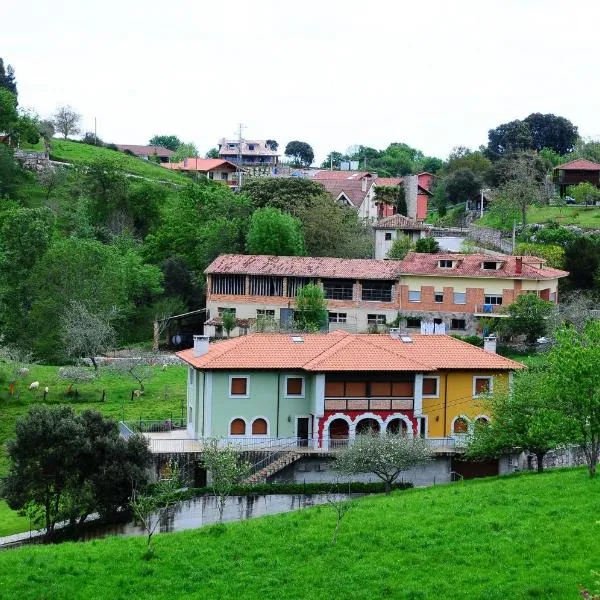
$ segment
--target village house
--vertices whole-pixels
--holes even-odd
[[[418,482],[437,477],[439,482],[449,480],[452,456],[461,450],[461,443],[476,423],[489,422],[482,400],[486,393],[507,388],[511,372],[522,368],[521,364],[495,354],[493,345],[484,350],[445,335],[401,335],[394,329],[389,335],[355,334],[339,331],[305,334],[257,333],[210,344],[207,336],[195,336],[193,348],[179,352],[178,356],[188,364],[187,409],[187,436],[196,440],[217,438],[245,449],[279,446],[292,457],[279,477],[298,480],[331,478],[324,455],[352,441],[356,435],[369,432],[422,436],[439,454],[433,464],[414,476]],[[499,473],[499,462],[494,460],[490,473]]]
[[[568,274],[564,271],[548,267],[544,259],[534,257],[411,253],[402,261],[374,259],[347,259],[324,257],[288,257],[257,255],[220,255],[205,271],[207,276],[206,303],[208,317],[204,331],[211,337],[223,336],[221,316],[225,311],[233,313],[239,323],[230,335],[246,334],[257,320],[274,320],[284,327],[293,322],[296,293],[304,285],[312,281],[322,286],[327,302],[329,327],[358,333],[384,329],[401,315],[399,326],[409,331],[421,330],[422,326],[434,324],[439,328],[463,334],[478,332],[480,317],[503,317],[501,309],[510,305],[520,293],[534,293],[544,299],[558,303],[558,280]]]
[[[227,160],[217,159],[187,158],[180,162],[163,164],[162,166],[169,169],[184,172],[190,174],[196,174],[205,176],[211,180],[220,182],[234,188],[240,184],[240,173],[245,170]]]
[[[373,224],[375,259],[385,259],[395,240],[404,236],[408,237],[413,243],[419,239],[426,236],[431,231],[431,226],[425,225],[422,221],[418,221],[399,214],[394,215],[383,218]]]
[[[174,153],[173,151],[162,146],[150,145],[117,144],[116,144],[119,151],[131,154],[144,160],[149,160],[156,158],[161,163],[168,163]]]
[[[266,140],[235,140],[221,139],[218,144],[219,158],[230,162],[240,166],[253,175],[264,175],[269,174],[277,167],[279,160],[279,152],[268,146]]]
[[[378,177],[377,174],[364,171],[344,171],[320,170],[312,173],[312,179],[322,185],[332,196],[336,201],[346,204],[357,210],[360,218],[371,221],[396,214],[396,206],[377,198],[377,187],[399,186],[403,187],[407,208],[407,217],[418,220],[424,220],[427,215],[428,201],[433,180],[433,175],[426,173],[401,177],[389,178]]]
[[[600,188],[600,164],[584,159],[576,159],[554,167],[553,172],[553,181],[558,190],[561,197],[564,197],[567,193],[567,188],[583,182],[588,182]]]

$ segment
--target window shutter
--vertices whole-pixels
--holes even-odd
[[[267,435],[267,423],[264,419],[260,418],[254,420],[252,424],[252,435]]]
[[[437,379],[424,377],[423,380],[423,394],[428,395],[437,395]]]
[[[303,379],[294,377],[294,378],[289,377],[286,381],[286,394],[289,396],[298,396],[302,395]]]
[[[231,380],[231,395],[247,395],[247,379],[239,377],[233,377]]]
[[[234,419],[230,426],[230,435],[245,435],[246,431],[246,425],[244,419]]]

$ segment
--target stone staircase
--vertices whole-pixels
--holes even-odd
[[[246,484],[257,484],[266,482],[267,478],[280,471],[287,466],[297,461],[303,454],[292,451],[282,453],[271,462],[269,462],[263,467],[248,477],[244,482]]]

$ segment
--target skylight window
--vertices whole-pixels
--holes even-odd
[[[293,343],[303,343],[304,341],[303,337],[299,336],[292,336],[291,338]]]
[[[411,337],[409,336],[401,336],[400,338],[403,343],[412,343],[413,341]]]

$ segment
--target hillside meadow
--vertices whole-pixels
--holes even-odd
[[[600,479],[591,480],[583,468],[463,482],[450,485],[397,492],[390,496],[373,496],[356,500],[344,519],[336,546],[331,543],[336,516],[328,505],[292,513],[180,533],[158,535],[155,539],[156,555],[149,561],[141,558],[146,541],[139,537],[101,539],[83,543],[67,543],[56,546],[30,546],[0,553],[0,597],[43,600],[62,598],[160,599],[199,598],[289,599],[372,598],[436,599],[578,599],[578,583],[594,588],[593,570],[600,567],[600,547],[597,517]]]
[[[72,406],[75,411],[79,412],[85,409],[94,409],[116,420],[155,419],[182,418],[182,406],[185,406],[186,394],[186,368],[180,365],[170,365],[164,372],[160,366],[153,367],[153,375],[144,385],[145,389],[144,396],[131,398],[131,392],[139,386],[134,380],[126,376],[114,374],[107,369],[101,367],[99,376],[91,382],[73,384],[73,389],[77,389],[79,397],[65,395],[70,382],[58,377],[58,366],[33,365],[29,376],[18,381],[14,397],[8,397],[8,383],[3,382],[0,391],[0,477],[6,473],[8,466],[5,444],[14,434],[15,423],[18,417],[25,414],[30,406],[43,402],[43,388],[47,386],[49,390],[46,400],[47,404]],[[29,530],[29,520],[19,515],[0,500],[0,537]],[[36,390],[29,390],[29,384],[34,381],[40,381],[40,387]]]

